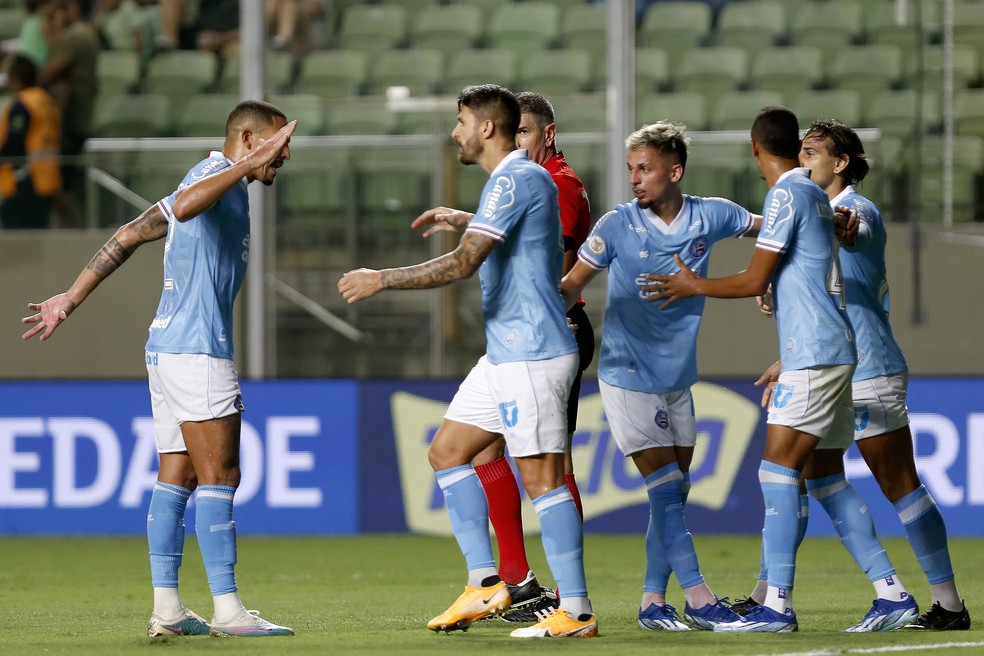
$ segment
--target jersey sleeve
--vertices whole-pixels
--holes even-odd
[[[615,216],[617,212],[613,210],[601,217],[596,223],[584,244],[579,248],[578,258],[593,269],[600,270],[608,268],[614,256],[614,250],[611,243],[612,229],[616,222]]]
[[[520,222],[524,215],[524,204],[516,199],[526,191],[517,187],[517,179],[513,172],[505,171],[490,178],[483,191],[479,208],[467,227],[466,232],[477,232],[501,242],[505,240],[510,230]]]
[[[787,187],[775,185],[767,193],[764,205],[762,225],[755,247],[779,253],[785,253],[793,237],[795,226],[795,198],[791,189]]]
[[[858,252],[866,250],[874,241],[875,234],[880,229],[881,220],[874,205],[860,197],[856,197],[848,204],[857,215],[859,222],[858,233],[853,245],[843,247],[850,252]]]
[[[704,201],[709,215],[716,218],[710,230],[713,241],[731,237],[741,237],[750,231],[754,224],[752,214],[745,208],[730,200],[722,198],[705,198]]]

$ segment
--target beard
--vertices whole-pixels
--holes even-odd
[[[480,138],[476,135],[472,135],[467,141],[462,142],[459,146],[459,154],[458,156],[459,162],[466,165],[477,164],[479,156],[482,154],[483,148]]]

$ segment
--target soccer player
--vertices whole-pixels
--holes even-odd
[[[461,384],[430,446],[429,459],[445,497],[453,531],[467,563],[468,581],[464,592],[447,610],[427,623],[432,631],[464,630],[473,622],[509,609],[510,592],[496,571],[489,534],[487,501],[471,462],[483,450],[503,436],[541,523],[544,549],[555,580],[563,593],[560,607],[532,626],[512,631],[514,637],[589,637],[597,634],[597,621],[588,598],[583,565],[582,523],[564,479],[567,398],[577,369],[577,344],[567,324],[558,290],[562,258],[562,247],[557,188],[546,171],[529,160],[525,151],[516,149],[516,136],[521,114],[518,102],[510,90],[488,84],[467,88],[459,95],[457,123],[452,135],[459,146],[459,161],[479,165],[490,174],[476,212],[453,252],[418,265],[379,271],[362,269],[346,273],[338,284],[342,296],[351,303],[369,298],[386,289],[422,289],[446,285],[480,272],[488,350]],[[436,216],[417,220],[438,223]]]
[[[696,340],[705,302],[704,298],[691,298],[664,312],[649,303],[642,289],[648,273],[675,271],[674,256],[682,254],[688,266],[706,274],[712,244],[722,239],[757,234],[762,220],[729,200],[684,195],[680,187],[687,163],[687,139],[683,125],[658,121],[631,134],[626,141],[628,169],[635,199],[612,210],[600,219],[578,254],[579,260],[563,280],[561,290],[569,307],[575,303],[585,285],[607,268],[609,280],[598,381],[611,432],[622,452],[633,460],[647,484],[650,503],[650,519],[646,540],[647,568],[638,620],[640,626],[650,630],[685,631],[689,629],[665,598],[670,569],[675,572],[686,597],[684,617],[695,629],[712,630],[715,625],[740,619],[708,588],[701,574],[692,537],[687,528],[683,508],[696,439],[696,427],[691,386],[697,381]]]
[[[234,574],[237,546],[232,500],[240,481],[239,454],[242,401],[233,355],[233,302],[244,278],[249,250],[250,223],[246,185],[255,180],[272,185],[278,170],[290,156],[289,139],[296,126],[277,107],[261,101],[243,101],[234,108],[227,119],[223,151],[214,152],[191,169],[175,192],[120,228],[95,255],[66,292],[27,306],[37,313],[21,320],[34,325],[22,337],[46,340],[105,278],[115,271],[141,244],[165,238],[163,291],[157,313],[151,325],[145,354],[160,467],[149,508],[147,526],[154,601],[148,632],[150,636],[180,635],[253,636],[293,635],[293,630],[264,620],[241,603]],[[196,531],[215,608],[211,624],[184,606],[178,594],[178,571],[182,561],[187,503],[197,487]]]
[[[807,129],[800,152],[800,163],[811,170],[811,178],[825,190],[832,206],[843,205],[855,210],[861,224],[854,243],[841,249],[839,255],[847,301],[847,312],[855,333],[860,358],[852,382],[854,413],[853,439],[886,497],[896,508],[912,548],[930,584],[934,603],[930,609],[901,628],[948,630],[965,630],[970,628],[970,616],[957,591],[947,543],[947,534],[943,518],[931,495],[922,484],[915,466],[906,404],[908,373],[906,360],[893,335],[888,319],[889,295],[885,261],[886,231],[876,205],[855,190],[870,170],[862,142],[853,129],[838,120],[818,119]],[[822,479],[809,478],[806,485],[814,495],[841,485],[844,478],[843,457],[818,450]],[[891,617],[894,604],[879,599],[875,603],[875,617],[865,619],[860,626],[878,626],[878,620],[889,626],[899,621],[885,622],[885,616]],[[836,494],[828,494],[818,499],[830,513],[840,531],[851,524],[840,517]],[[745,605],[751,607],[761,601],[765,585],[761,580]],[[767,372],[758,383],[767,383],[771,372]]]
[[[766,107],[758,113],[751,130],[752,153],[758,168],[770,188],[764,203],[763,224],[750,265],[742,272],[720,279],[699,278],[677,255],[679,274],[650,276],[654,282],[644,288],[663,310],[676,302],[697,295],[731,298],[763,295],[771,280],[781,353],[781,369],[771,401],[765,447],[759,475],[766,507],[763,538],[769,586],[763,604],[750,610],[743,619],[714,627],[716,631],[763,632],[790,632],[798,629],[792,598],[796,551],[799,543],[800,479],[818,444],[844,448],[838,441],[854,421],[850,383],[857,359],[853,333],[846,314],[832,211],[825,192],[809,178],[809,170],[797,167],[800,144],[796,114],[784,107]],[[873,530],[869,536],[853,531],[862,542],[857,551],[873,559],[884,552]],[[860,502],[846,479],[822,493],[843,493]],[[898,581],[889,576],[879,582],[889,596],[892,585],[915,606]]]
[[[499,575],[506,583],[512,598],[512,606],[500,617],[511,622],[536,622],[539,613],[558,606],[557,593],[540,585],[529,565],[525,547],[520,496],[514,475],[505,457],[505,441],[498,440],[471,461],[487,497],[490,518],[499,548]],[[556,146],[556,127],[554,109],[548,100],[540,94],[526,91],[517,94],[521,115],[516,141],[517,148],[526,150],[530,159],[546,169],[557,186],[564,246],[563,276],[569,271],[590,229],[590,206],[584,185]],[[591,362],[594,352],[594,333],[584,309],[584,300],[579,298],[566,315],[574,327],[580,360],[567,405],[567,440],[565,452],[565,481],[582,518],[583,511],[574,473],[571,449],[576,422],[582,374]],[[441,224],[454,228],[465,228],[473,213],[441,207],[426,211],[413,226],[424,224],[434,216]]]

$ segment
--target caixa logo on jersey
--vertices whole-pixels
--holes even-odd
[[[688,502],[712,510],[721,510],[726,503],[760,418],[760,411],[756,404],[742,396],[716,385],[701,382],[692,388],[696,406],[708,409],[697,421],[698,441],[691,469],[692,487]],[[606,530],[603,516],[626,507],[648,504],[645,483],[632,461],[620,452],[611,434],[599,394],[582,396],[579,403],[578,426],[573,442],[573,458],[586,521],[593,520],[592,526],[597,530]],[[421,463],[426,463],[428,448],[447,408],[446,403],[399,391],[390,397],[407,528],[416,533],[451,534],[443,496],[435,482],[421,483]],[[539,525],[531,504],[523,504],[524,526],[531,532],[537,532]],[[610,529],[624,531],[624,525]]]

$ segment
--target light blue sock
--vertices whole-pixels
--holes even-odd
[[[564,485],[532,500],[533,506],[537,513],[541,527],[544,552],[562,598],[567,597],[576,598],[587,597],[587,589],[583,563],[583,524],[568,488]]]
[[[895,570],[876,533],[874,523],[863,501],[847,480],[843,471],[828,476],[807,481],[807,490],[819,502],[830,517],[844,545],[871,582],[894,575]]]
[[[495,566],[489,530],[489,520],[487,500],[479,479],[471,465],[463,465],[446,469],[436,472],[437,482],[443,493],[450,520],[452,530],[466,561],[467,569],[471,571]]]
[[[799,484],[800,472],[763,460],[759,469],[759,478],[765,503],[765,519],[763,533],[764,550],[767,556],[768,585],[782,590],[792,590],[794,581],[796,549],[799,530]]]
[[[649,593],[655,593],[665,596],[670,575],[672,571],[661,538],[654,525],[653,515],[650,511],[645,541],[646,556],[646,567],[643,591]]]
[[[666,556],[666,552],[661,540],[657,536],[652,521],[652,513],[650,513],[646,537],[646,547],[647,559],[644,592],[650,592],[660,594],[665,596],[672,569]],[[691,488],[690,472],[682,472],[681,491],[682,503],[685,507]]]
[[[933,585],[952,580],[954,576],[949,554],[946,527],[942,516],[933,498],[924,486],[920,485],[917,489],[895,502],[894,506],[903,524],[910,544],[930,584]]]
[[[649,495],[652,523],[661,540],[669,566],[676,575],[682,588],[686,589],[703,582],[692,537],[687,528],[683,513],[681,488],[683,477],[676,462],[666,465],[645,478]]]
[[[147,531],[153,588],[178,588],[178,571],[182,563],[185,534],[185,511],[192,491],[183,487],[157,481],[153,490],[147,519]]]
[[[233,499],[237,488],[220,485],[200,485],[196,497],[197,506],[196,515],[196,532],[205,567],[210,590],[213,596],[236,592],[237,588],[234,573],[234,567],[237,561],[237,542],[233,512]]]
[[[796,542],[797,550],[805,538],[807,532],[809,520],[809,493],[805,494],[800,494],[799,499],[798,529]]]

